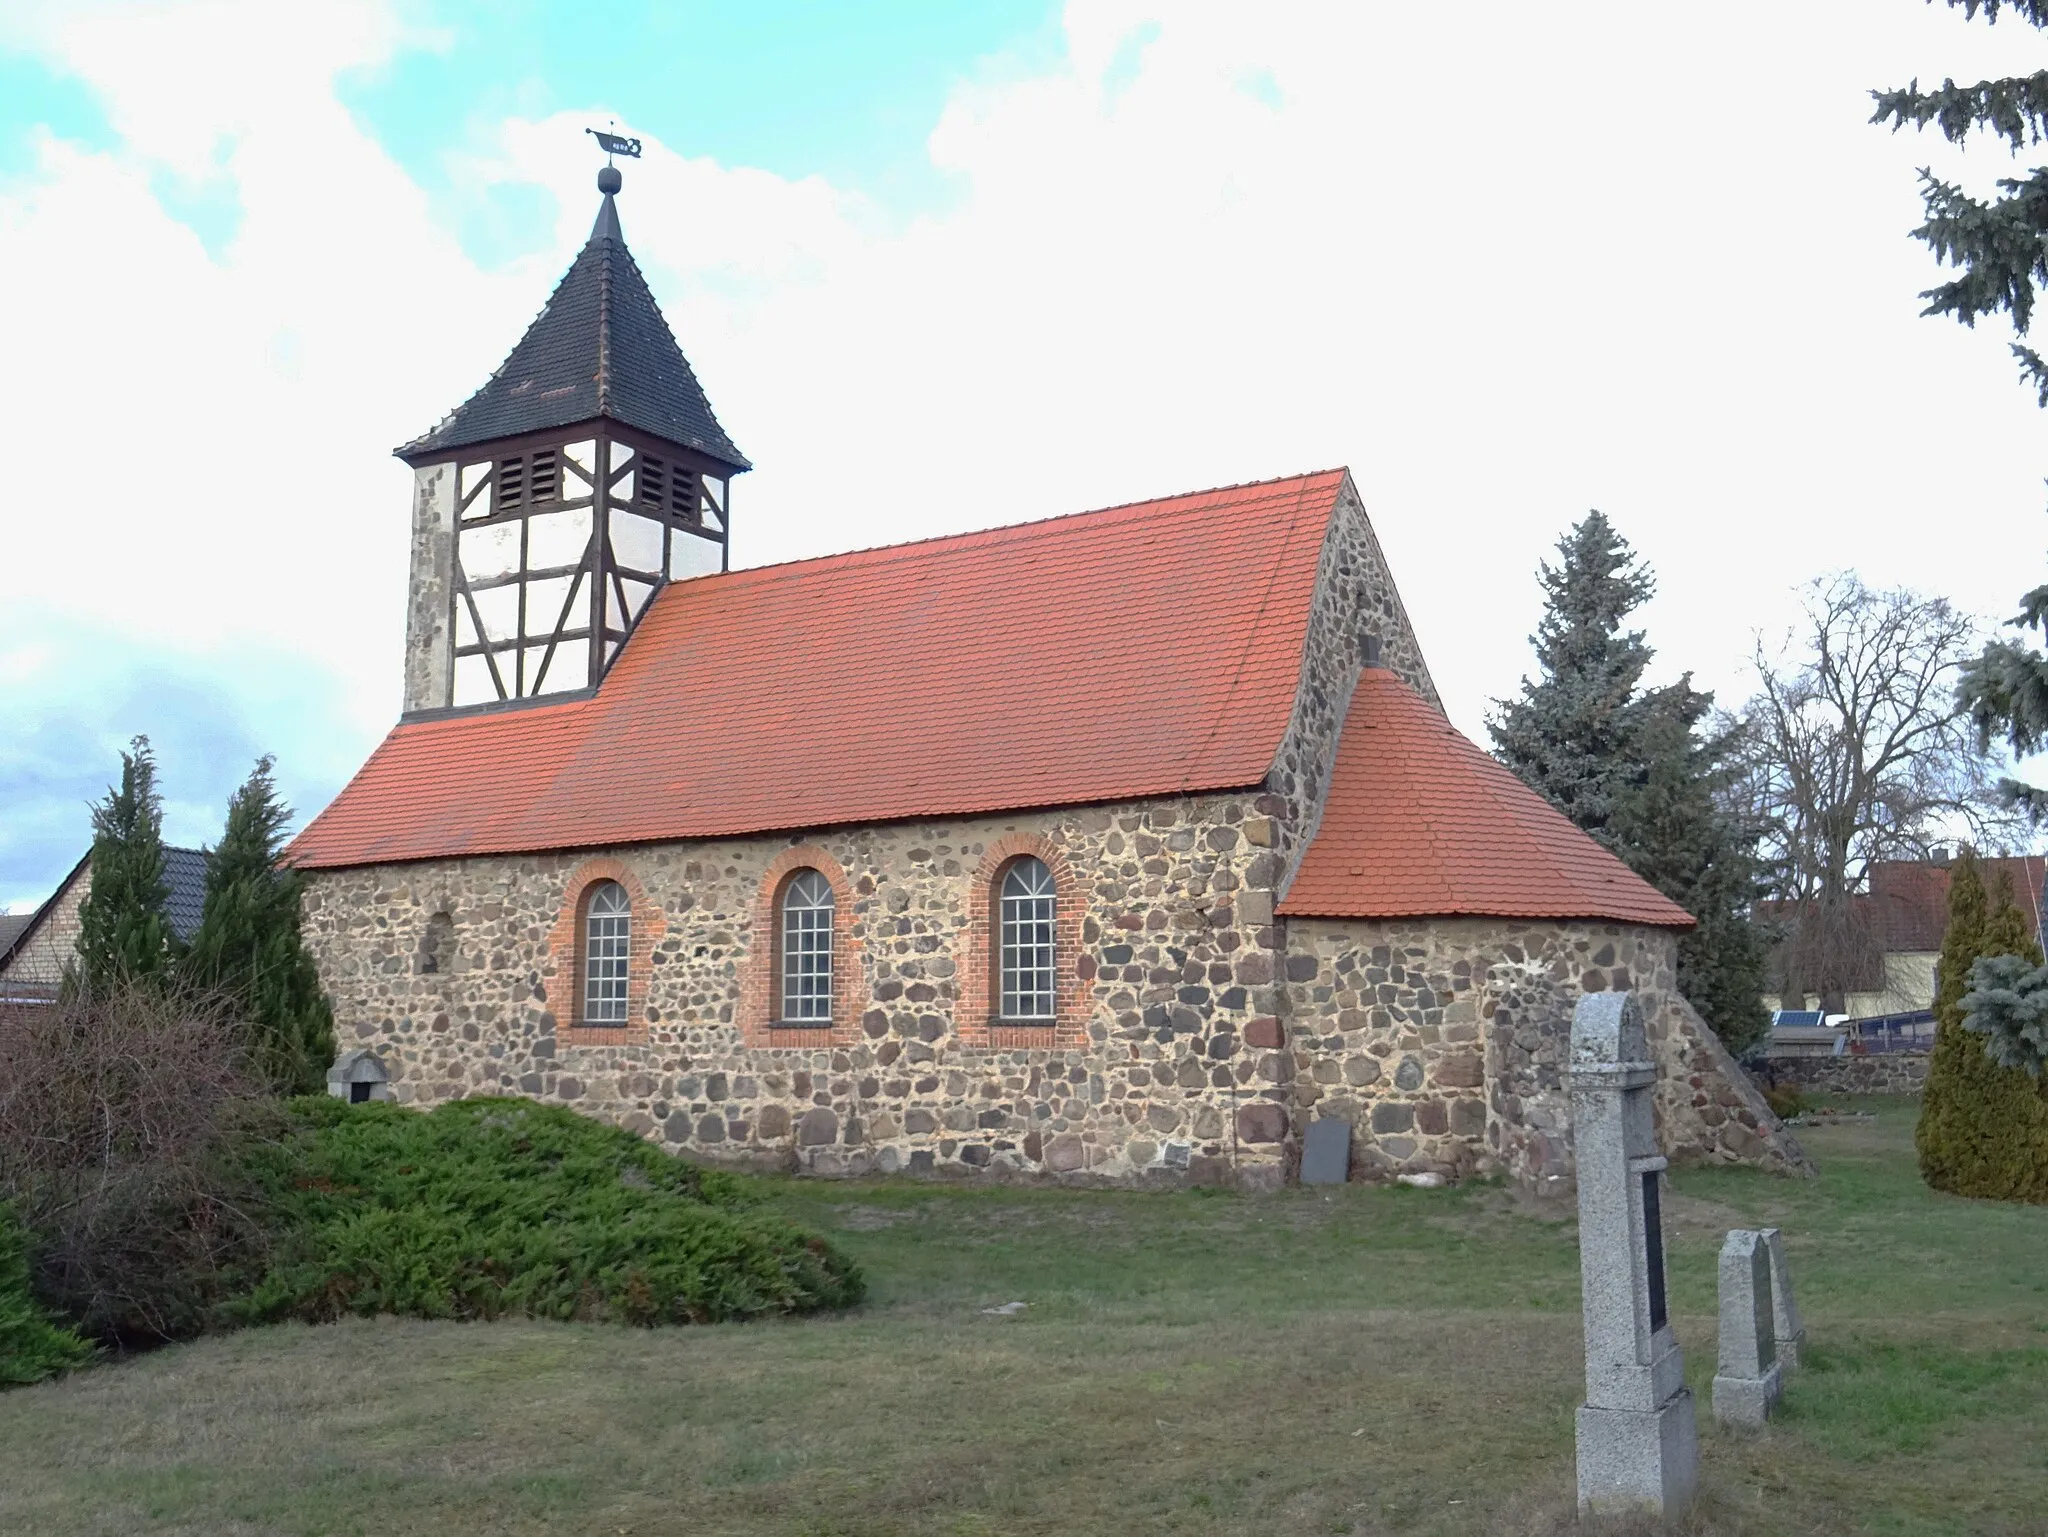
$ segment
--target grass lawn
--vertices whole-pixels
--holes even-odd
[[[534,1324],[447,1325],[394,1321],[264,1329],[183,1346],[0,1397],[0,1533],[291,1533],[810,1534],[819,1537],[1138,1533],[1537,1533],[1570,1528],[1573,1408],[1581,1396],[1575,1234],[1568,1214],[1533,1210],[1502,1189],[1293,1191],[1261,1198],[791,1181],[768,1187],[794,1218],[830,1233],[867,1266],[873,1300],[856,1314],[823,1320],[652,1331]],[[1700,1405],[1706,1492],[1693,1533],[2043,1533],[2048,1515],[2048,1212],[1933,1196],[1916,1179],[1910,1101],[1857,1101],[1879,1117],[1806,1132],[1823,1177],[1802,1183],[1729,1170],[1680,1173],[1666,1217],[1674,1315]],[[1783,1226],[1814,1358],[1765,1432],[1720,1433],[1706,1411],[1713,1356],[1715,1254],[1729,1226]],[[1030,1306],[1014,1318],[980,1311],[1016,1299]]]

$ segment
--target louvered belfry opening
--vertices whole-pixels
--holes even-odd
[[[485,445],[458,461],[455,524],[453,705],[474,705],[584,689],[600,679],[657,591],[668,581],[723,570],[726,562],[725,504],[729,477],[651,441],[606,423],[601,430],[562,434],[554,440]]]
[[[589,239],[527,332],[489,381],[431,432],[398,451],[418,471],[446,465],[455,475],[448,611],[431,581],[415,586],[446,619],[447,704],[478,705],[578,690],[597,685],[658,590],[669,581],[726,569],[731,478],[751,467],[725,433],[624,242],[613,194],[620,183],[611,177]],[[423,617],[419,633],[432,633],[440,621]]]

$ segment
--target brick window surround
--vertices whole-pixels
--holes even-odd
[[[1063,849],[1049,838],[1033,833],[1010,833],[991,841],[974,875],[965,953],[960,957],[956,1036],[962,1046],[1075,1048],[1086,1043],[1080,964],[1083,904],[1076,878]],[[1055,882],[1054,922],[1055,1016],[1050,1024],[1005,1023],[999,1016],[1000,957],[994,952],[999,942],[1001,883],[1011,863],[1031,855],[1045,862]]]
[[[857,989],[863,980],[862,949],[854,929],[854,893],[841,865],[822,848],[805,844],[783,849],[771,860],[762,875],[755,900],[747,954],[742,966],[739,1019],[744,1044],[758,1048],[810,1048],[855,1044],[861,1039]],[[807,868],[823,875],[833,894],[831,1010],[830,1023],[785,1024],[780,1021],[782,948],[782,897],[790,881]]]
[[[643,1044],[648,1040],[647,1000],[654,950],[666,933],[666,915],[648,896],[643,885],[622,860],[607,856],[585,859],[575,866],[566,882],[561,910],[548,940],[549,996],[561,1041],[566,1045]],[[580,1023],[583,1004],[582,967],[584,919],[592,890],[604,881],[615,881],[626,890],[630,905],[626,1023],[622,1026],[588,1026]]]

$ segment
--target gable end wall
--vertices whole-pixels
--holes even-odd
[[[1284,869],[1290,872],[1313,835],[1320,814],[1346,712],[1360,670],[1363,638],[1371,634],[1380,637],[1383,663],[1435,708],[1442,708],[1400,595],[1355,487],[1347,475],[1340,489],[1320,554],[1294,708],[1267,779],[1268,788],[1285,803],[1278,849]]]

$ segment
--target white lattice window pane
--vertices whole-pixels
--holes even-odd
[[[1054,928],[1056,892],[1049,868],[1040,860],[1028,857],[1012,865],[1004,878],[1000,898],[1000,1017],[1006,1020],[1045,1020],[1055,1017],[1055,967]]]
[[[780,1017],[786,1023],[829,1023],[831,1018],[834,900],[830,885],[818,871],[806,870],[794,877],[785,888],[782,906],[782,993]]]
[[[630,904],[624,889],[617,882],[605,882],[594,891],[588,904],[584,938],[584,990],[582,1023],[594,1026],[621,1026],[627,1022],[627,989],[630,946]]]

